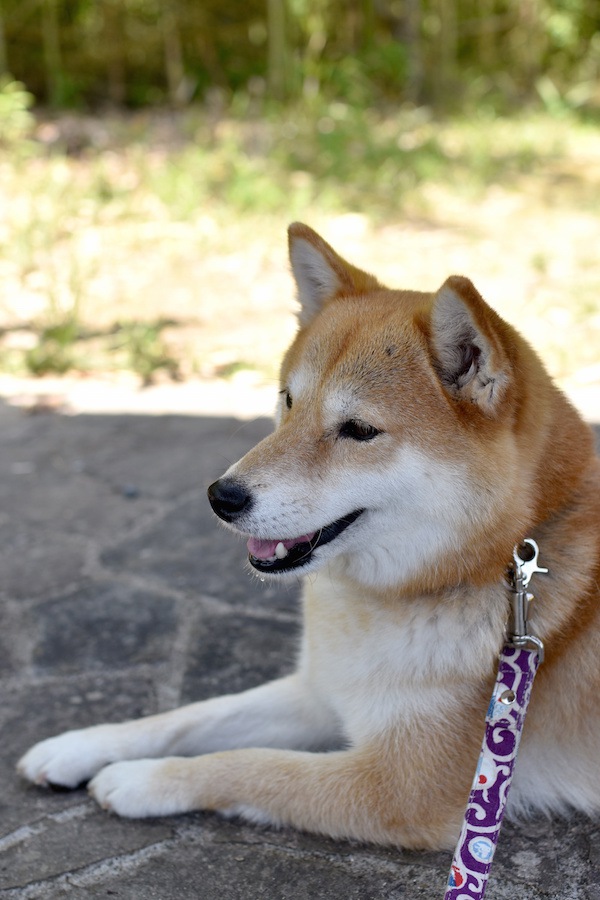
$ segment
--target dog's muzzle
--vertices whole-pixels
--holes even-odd
[[[285,536],[266,539],[251,536],[248,541],[249,561],[253,568],[263,573],[274,574],[281,573],[305,566],[311,561],[314,550],[333,541],[362,515],[365,509],[358,509],[312,532],[295,537]],[[253,508],[254,500],[252,493],[240,482],[233,478],[223,477],[208,487],[208,497],[214,512],[222,519],[230,524],[234,524]]]

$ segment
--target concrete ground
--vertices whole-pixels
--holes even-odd
[[[126,900],[207,898],[287,900],[393,900],[443,897],[451,854],[405,852],[328,840],[291,831],[254,827],[202,813],[142,821],[123,821],[100,810],[82,791],[56,793],[23,784],[14,773],[15,760],[36,740],[73,727],[143,715],[192,700],[252,686],[291,669],[298,633],[297,591],[264,585],[244,572],[244,546],[215,525],[205,497],[206,486],[270,428],[266,418],[249,423],[215,416],[183,416],[29,413],[0,402],[0,898],[7,898],[114,897]],[[522,825],[506,825],[500,840],[488,900],[600,899],[600,824],[577,816],[569,821],[538,820]]]

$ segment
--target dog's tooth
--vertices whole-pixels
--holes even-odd
[[[275,551],[276,558],[281,560],[286,558],[289,552],[282,542],[279,542],[276,546]]]

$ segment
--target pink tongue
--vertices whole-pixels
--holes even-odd
[[[257,559],[264,560],[274,557],[276,548],[279,543],[283,544],[285,548],[289,550],[297,544],[311,541],[314,538],[315,532],[291,539],[277,540],[264,540],[252,537],[248,540],[247,545],[249,553]]]

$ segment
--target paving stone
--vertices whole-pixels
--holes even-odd
[[[1,606],[2,627],[0,629],[0,679],[13,675],[18,675],[28,661],[29,655],[29,650],[31,643],[28,630],[23,619],[23,611],[18,603],[5,600]]]
[[[168,658],[178,623],[175,600],[147,589],[134,588],[118,582],[109,581],[104,583],[89,583],[64,596],[58,596],[32,607],[30,615],[32,629],[37,626],[38,637],[32,653],[32,663],[35,671],[53,674],[79,672],[110,667],[116,668],[163,661]]]
[[[0,546],[0,596],[23,599],[44,596],[74,584],[83,577],[87,560],[88,546],[84,539],[53,532],[49,529],[44,531],[35,528],[19,527],[14,523],[14,532],[10,539]]]
[[[128,485],[137,487],[140,497],[171,499],[196,488],[205,487],[222,473],[227,467],[272,429],[272,425],[266,418],[244,423],[231,419],[211,419],[180,416],[161,416],[83,415],[68,417],[43,415],[30,418],[25,441],[7,442],[11,457],[33,466],[37,473],[51,466],[58,471],[78,471],[102,482],[116,491]]]
[[[298,588],[261,583],[244,569],[245,545],[217,525],[205,497],[205,487],[270,429],[266,420],[242,424],[230,419],[198,417],[24,415],[0,402],[0,843],[0,900],[42,900],[117,897],[121,900],[263,900],[426,900],[443,895],[451,854],[421,853],[332,841],[290,830],[261,828],[203,813],[144,821],[119,820],[97,808],[82,791],[56,793],[25,784],[14,774],[15,761],[33,742],[71,728],[147,715],[173,703],[244,689],[291,670],[298,640]],[[576,817],[504,825],[487,896],[490,900],[600,900],[600,823]]]
[[[78,470],[78,460],[64,461],[61,456],[61,466],[54,460],[42,466],[38,463],[23,461],[8,465],[13,477],[0,480],[0,507],[6,517],[0,525],[0,538],[4,545],[14,535],[15,511],[18,510],[19,532],[42,535],[48,532],[89,537],[108,537],[116,531],[131,529],[142,517],[152,515],[160,506],[156,500],[138,495],[130,498],[121,485],[107,483]],[[89,516],[92,508],[95,515]]]
[[[230,825],[228,838],[219,822],[213,824],[210,817],[203,817],[181,828],[175,839],[149,846],[146,852],[125,854],[115,860],[109,872],[92,866],[71,875],[68,881],[52,885],[44,897],[75,896],[101,897],[109,891],[120,897],[168,898],[229,897],[239,900],[257,898],[289,900],[353,898],[360,900],[378,900],[383,897],[431,897],[432,872],[421,866],[404,866],[351,852],[345,847],[324,840],[310,849],[299,846],[293,833],[285,832],[273,840],[273,831],[259,832],[259,840],[239,826]]]
[[[155,712],[157,707],[156,686],[153,677],[147,673],[129,672],[127,678],[108,671],[91,674],[41,680],[25,679],[17,686],[10,682],[0,682],[0,868],[3,860],[3,837],[15,830],[37,824],[40,818],[58,813],[80,804],[83,796],[80,792],[58,792],[42,790],[23,781],[16,775],[15,764],[24,752],[37,741],[74,728],[84,727],[106,721],[122,721]]]
[[[589,864],[589,843],[590,821],[585,816],[576,815],[566,818],[538,819],[517,824],[509,822],[503,827],[494,863],[493,878],[488,894],[491,899],[517,896],[521,896],[521,891],[529,891],[533,897],[559,898],[569,900],[585,896],[583,890],[590,884],[594,874]],[[511,895],[506,885],[511,885],[515,893]]]
[[[244,542],[221,527],[211,510],[204,491],[177,506],[174,510],[130,540],[119,541],[100,555],[101,563],[110,571],[135,573],[145,578],[150,577],[163,584],[194,595],[209,594],[225,603],[245,608],[262,609],[291,613],[297,609],[298,583],[281,587],[264,582],[249,571],[246,548]],[[232,573],[230,577],[224,578],[224,572]]]
[[[235,611],[230,616],[203,614],[197,624],[193,638],[194,653],[188,664],[182,686],[181,701],[185,703],[226,693],[234,693],[256,686],[293,671],[298,647],[299,624],[295,621],[271,621]]]
[[[2,854],[0,866],[0,888],[24,888],[33,881],[37,882],[49,880],[64,873],[140,850],[170,836],[173,829],[168,823],[149,820],[138,823],[134,829],[127,827],[127,821],[103,814],[91,800],[85,800],[58,813],[47,816],[30,826],[28,833],[14,836],[12,844],[6,848]]]

